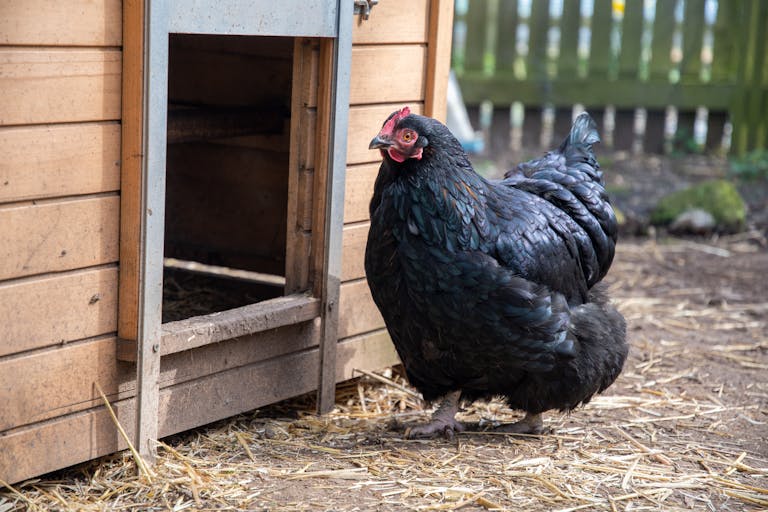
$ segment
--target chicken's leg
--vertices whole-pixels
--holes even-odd
[[[409,439],[426,438],[434,437],[438,435],[442,435],[450,439],[453,438],[456,432],[461,432],[466,428],[454,418],[460,408],[459,405],[461,391],[453,391],[446,395],[428,423],[411,427],[406,430],[405,437]]]
[[[494,429],[494,432],[499,432],[517,434],[528,434],[537,435],[543,432],[542,414],[536,414],[526,413],[526,416],[522,419],[514,423],[502,425]]]

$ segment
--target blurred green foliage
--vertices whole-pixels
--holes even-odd
[[[764,149],[758,149],[744,154],[743,156],[730,159],[729,172],[733,177],[747,180],[768,179],[768,150]]]

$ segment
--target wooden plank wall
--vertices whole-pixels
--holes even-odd
[[[69,432],[67,440],[46,438],[34,424],[81,408],[95,399],[94,380],[116,397],[118,363],[107,355],[114,350],[117,319],[117,298],[121,117],[122,2],[118,0],[70,0],[61,3],[48,0],[4,0],[0,6],[0,204],[0,412],[0,453],[9,453],[12,432],[28,429],[42,449],[41,459],[62,463],[46,453],[54,443],[71,442],[76,432]],[[13,480],[39,473],[46,463],[30,471],[29,463],[16,474],[4,462],[0,464],[0,478]]]
[[[12,483],[125,448],[97,395],[94,383],[99,383],[115,406],[121,423],[131,433],[135,422],[135,365],[117,360],[116,351],[120,190],[122,0],[5,0],[0,7],[0,189],[0,452],[0,479]],[[354,368],[380,368],[396,362],[396,356],[368,291],[361,262],[368,228],[367,207],[379,156],[366,148],[388,113],[408,103],[414,111],[442,115],[439,101],[425,107],[425,98],[444,85],[438,61],[447,61],[447,55],[426,41],[450,41],[450,21],[437,23],[453,3],[434,0],[388,0],[376,6],[370,20],[355,26],[344,240],[344,270],[341,303],[341,340],[338,347],[337,378],[351,378]],[[164,436],[317,388],[318,324],[307,322],[163,357],[160,375],[160,436]]]
[[[416,113],[444,118],[452,23],[453,2],[446,0],[388,0],[375,5],[368,20],[355,19],[353,39],[349,122],[343,244],[343,255],[339,334],[340,339],[355,337],[359,339],[387,339],[383,320],[372,300],[365,278],[363,260],[369,227],[368,205],[381,158],[379,152],[368,150],[368,145],[390,113],[407,105]],[[395,363],[396,357],[390,344],[380,346]]]

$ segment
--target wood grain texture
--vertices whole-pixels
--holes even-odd
[[[114,191],[118,190],[120,185],[120,125],[116,123],[85,123],[81,124],[0,128],[0,190],[0,202],[5,202]]]
[[[127,448],[105,408],[100,408],[58,417],[51,421],[35,424],[0,436],[0,450],[4,454],[0,459],[0,477],[9,483],[16,482]],[[120,422],[129,437],[133,438],[135,430],[135,400],[131,399],[113,404]]]
[[[307,350],[293,350],[278,357],[266,358],[170,386],[161,390],[160,423],[160,435],[164,436],[272,403],[316,389],[319,358],[319,348],[315,346]],[[351,377],[353,368],[378,369],[397,363],[397,357],[388,337],[381,331],[339,342],[337,349],[336,371],[337,381]],[[229,396],[230,400],[220,400],[220,396]]]
[[[7,45],[93,46],[119,46],[121,42],[121,0],[3,0],[0,4],[0,44]]]
[[[316,120],[313,192],[314,204],[312,224],[313,228],[313,237],[311,261],[311,272],[314,277],[313,288],[313,296],[322,297],[324,292],[323,288],[325,284],[324,273],[326,210],[326,198],[328,193],[329,167],[329,149],[331,118],[331,78],[333,70],[333,40],[323,39],[320,44],[318,62],[317,116]]]
[[[297,295],[277,298],[231,310],[164,324],[160,350],[162,355],[188,350],[192,348],[282,327],[306,322],[320,315],[320,299],[304,295]]]
[[[369,205],[373,192],[374,184],[380,165],[379,161],[371,164],[357,165],[348,167],[347,171],[345,187],[345,200],[344,223],[364,221],[369,219]]]
[[[424,100],[426,73],[426,48],[423,44],[404,45],[353,46],[351,66],[350,105],[372,103],[399,102],[415,102]]]
[[[42,351],[37,351],[14,358],[0,359],[0,390],[5,390],[0,395],[0,410],[4,411],[0,418],[0,431],[41,421],[97,405],[100,398],[92,383],[98,382],[107,395],[117,396],[119,384],[119,371],[116,358],[116,342],[113,335],[71,345],[65,345]],[[124,365],[122,378],[126,380],[132,372],[126,372],[128,365]]]
[[[294,44],[293,57],[289,149],[285,265],[285,273],[286,281],[284,293],[289,294],[309,289],[311,270],[308,241],[311,241],[314,171],[305,165],[313,158],[316,130],[316,119],[315,110],[305,106],[316,100],[319,49],[310,39],[297,39]]]
[[[307,283],[300,291],[308,291],[312,289],[314,276],[313,277],[311,264],[306,263],[311,262],[312,250],[312,244],[313,234],[308,231],[304,231],[297,234],[292,241],[294,245],[293,249],[295,256],[294,261],[295,265],[292,267],[286,267],[286,274],[291,273],[294,277],[296,283]]]
[[[310,391],[317,386],[318,347],[212,373],[204,377],[185,380],[179,384],[166,387],[161,391],[159,413],[160,436],[167,436],[177,432]],[[50,420],[15,429],[0,436],[0,477],[11,483],[127,448],[102,406],[58,416]],[[363,336],[359,336],[339,342],[336,374],[339,379],[347,379],[353,376],[353,369],[377,370],[397,363],[397,357],[386,333],[380,330]],[[135,434],[135,398],[120,398],[113,402],[118,418],[131,438]],[[181,353],[170,357],[182,357]],[[190,355],[199,353],[191,350]]]
[[[63,345],[10,358],[0,358],[0,388],[13,390],[0,396],[0,404],[4,413],[0,419],[0,431],[30,424],[98,406],[101,400],[92,385],[97,381],[111,400],[120,400],[136,396],[136,373],[134,364],[118,361],[117,353],[121,350],[120,343],[112,335],[90,339],[70,345]],[[163,357],[158,379],[161,388],[199,379],[234,368],[302,351],[318,345],[318,327],[312,322],[305,322],[299,325],[292,325],[186,350]]]
[[[0,247],[0,280],[48,272],[68,270],[109,263],[117,262],[118,250],[119,199],[115,196],[101,197],[0,208],[0,225],[3,229]]]
[[[34,279],[28,279],[0,284],[0,323],[3,333],[3,341],[0,345],[0,356],[7,355],[56,344],[64,344],[69,342],[112,332],[116,329],[117,303],[117,267],[80,271]]]
[[[143,137],[144,123],[143,111],[144,99],[144,0],[123,0],[123,23],[122,114],[121,153],[120,241],[119,254],[120,260],[119,293],[118,336],[123,339],[138,340],[138,320],[142,210]]]
[[[358,16],[354,16],[353,39],[353,44],[410,43],[425,43],[427,39],[427,29],[430,0],[386,0],[377,4],[372,10],[368,20],[364,20]]]
[[[343,283],[341,284],[339,312],[339,339],[369,332],[384,327],[384,321],[373,300],[365,279]]]
[[[448,77],[450,72],[452,35],[453,29],[453,14],[454,4],[453,0],[433,0],[430,7],[429,26],[429,39],[427,57],[426,88],[425,97],[425,109],[426,115],[445,122],[447,113],[447,95]]]
[[[296,193],[296,213],[295,226],[298,231],[311,232],[312,228],[315,200],[314,195],[314,179],[315,175],[314,170],[303,170],[298,173],[298,179]],[[289,225],[291,225],[291,220],[289,216]]]
[[[342,282],[365,277],[364,260],[365,249],[370,225],[369,223],[362,223],[343,227],[342,268]]]
[[[110,49],[72,49],[0,48],[0,88],[3,92],[0,96],[0,126],[9,125],[86,121],[120,120],[121,90],[121,51]]]
[[[382,159],[378,150],[369,150],[368,146],[373,137],[377,135],[388,116],[394,111],[402,108],[404,104],[396,103],[394,104],[351,106],[349,113],[348,139],[347,152],[347,165],[354,164],[378,162]],[[423,114],[423,102],[408,102],[412,113]]]
[[[301,56],[301,62],[300,64],[303,78],[299,84],[300,90],[299,95],[302,105],[307,108],[316,108],[317,104],[317,100],[319,77],[319,73],[320,45],[318,39],[305,38],[297,41],[297,44],[294,48],[294,53],[298,52]],[[301,49],[296,47],[301,44]],[[292,80],[296,80],[295,75]]]
[[[314,348],[319,347],[319,320],[311,322],[305,322],[228,340],[168,355],[163,357],[159,382],[161,389],[191,381],[234,368],[288,355]]]

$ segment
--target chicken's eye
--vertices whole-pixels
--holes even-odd
[[[415,137],[415,133],[409,130],[404,132],[401,137],[404,142],[408,142],[412,141]]]

